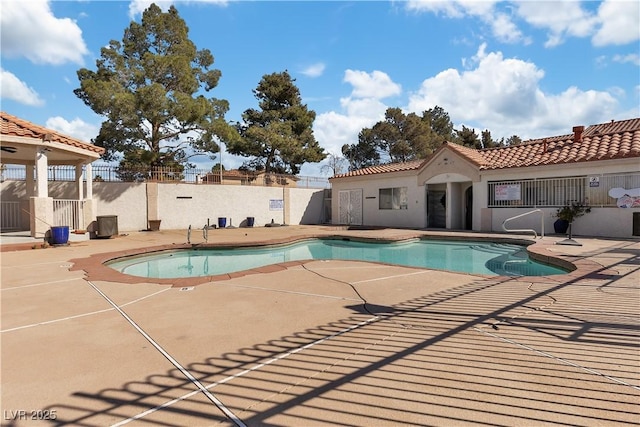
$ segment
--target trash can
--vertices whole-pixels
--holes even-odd
[[[69,235],[69,226],[51,226],[51,244],[56,245],[65,245],[68,243]]]
[[[226,217],[218,217],[218,228],[225,228],[226,226]]]
[[[632,216],[633,220],[632,225],[632,235],[635,236],[640,236],[640,212],[634,212]]]
[[[116,215],[107,215],[103,216],[96,216],[97,224],[97,229],[96,236],[102,238],[109,238],[113,236],[118,234],[118,220]]]
[[[255,217],[247,217],[247,227],[254,227]]]

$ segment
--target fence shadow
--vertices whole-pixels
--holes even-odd
[[[354,314],[346,318],[186,365],[187,369],[248,426],[287,425],[529,425],[555,424],[576,425],[640,425],[639,311],[637,301],[638,287],[629,286],[629,274],[639,274],[637,264],[629,261],[625,274],[613,275],[603,271],[565,283],[526,282],[513,279],[481,280],[389,306],[371,304],[350,306]],[[71,414],[55,421],[59,425],[93,426],[102,424],[104,419],[119,420],[153,409],[158,411],[145,414],[144,423],[159,425],[191,425],[234,424],[205,398],[192,398],[199,393],[178,369],[93,393],[81,390],[74,393],[77,405],[51,405],[61,414]],[[181,424],[173,424],[166,419],[181,419]]]

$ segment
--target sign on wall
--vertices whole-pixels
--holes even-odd
[[[269,210],[272,211],[282,211],[283,209],[283,199],[270,199],[269,202]]]
[[[504,201],[521,200],[521,184],[499,184],[495,186],[495,201]]]

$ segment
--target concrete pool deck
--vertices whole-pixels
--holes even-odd
[[[126,253],[146,248],[180,246],[186,242],[186,230],[131,233],[110,239],[75,242],[67,246],[11,251],[18,247],[2,241],[1,384],[2,426],[38,425],[293,426],[357,425],[362,426],[432,425],[640,425],[640,241],[575,237],[583,246],[554,245],[561,238],[547,236],[529,248],[539,256],[553,256],[578,267],[568,275],[524,278],[491,277],[348,261],[314,261],[281,266],[204,283],[143,281],[129,283],[120,276],[102,276],[90,266],[107,254]],[[338,227],[292,226],[209,230],[208,243],[231,245],[288,241],[303,236],[342,236],[399,239],[420,234],[478,238],[484,234],[439,233],[392,229],[351,231]],[[192,244],[204,241],[200,230],[192,232]]]

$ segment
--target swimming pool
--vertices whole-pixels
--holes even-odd
[[[474,241],[416,240],[393,243],[385,243],[330,239],[315,239],[279,246],[244,248],[209,248],[174,250],[113,260],[105,264],[124,274],[152,278],[176,278],[210,276],[235,272],[291,261],[310,260],[347,260],[377,262],[405,266],[444,270],[476,274],[512,276],[535,276],[565,274],[566,270],[531,260],[524,247],[519,245]]]

